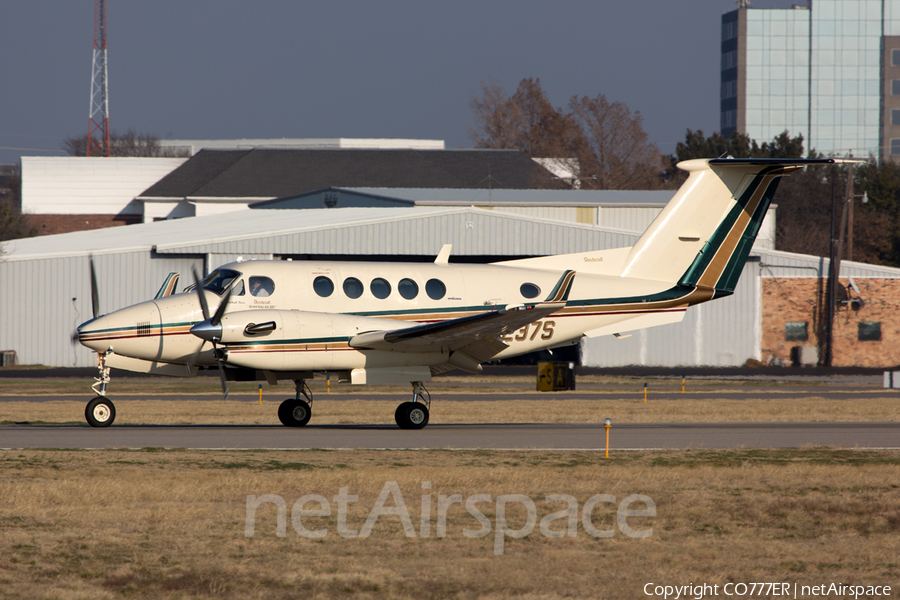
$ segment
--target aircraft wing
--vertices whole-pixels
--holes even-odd
[[[356,335],[348,342],[352,348],[384,350],[403,352],[446,352],[452,355],[458,353],[457,362],[464,361],[465,366],[459,364],[447,369],[460,368],[474,371],[474,366],[489,359],[509,346],[500,337],[561,309],[565,306],[576,273],[570,270],[565,272],[546,300],[487,312],[481,314],[394,330],[368,332]]]

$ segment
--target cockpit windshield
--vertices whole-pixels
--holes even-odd
[[[220,296],[230,287],[235,280],[241,276],[241,273],[230,269],[217,269],[212,272],[201,282],[201,286],[205,289],[210,291]]]

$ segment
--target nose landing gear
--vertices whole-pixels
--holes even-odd
[[[85,416],[87,423],[93,427],[108,427],[115,421],[116,411],[113,402],[106,397],[106,390],[107,386],[110,381],[110,369],[106,365],[106,358],[108,353],[113,351],[109,350],[108,352],[98,352],[98,364],[99,376],[95,378],[95,383],[91,386],[93,391],[98,395],[87,403],[85,410]]]

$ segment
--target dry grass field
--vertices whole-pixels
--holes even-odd
[[[0,598],[92,599],[281,598],[450,598],[644,598],[643,585],[718,584],[730,582],[796,582],[802,585],[830,584],[891,585],[896,598],[900,569],[900,452],[807,448],[795,450],[694,450],[615,454],[606,460],[599,452],[437,451],[85,451],[13,450],[0,453]],[[505,521],[510,531],[528,530],[524,504],[512,502],[501,517],[496,498],[519,493],[535,502],[538,523],[550,518],[549,533],[566,531],[568,519],[550,515],[565,508],[565,503],[544,501],[551,494],[574,496],[578,510],[574,537],[548,537],[537,526],[521,539],[502,535],[503,554],[496,554],[498,524]],[[347,505],[346,528],[360,531],[388,482],[395,482],[410,516],[414,537],[405,535],[400,516],[382,513],[367,538],[339,536],[337,496],[342,488],[359,499]],[[482,493],[491,499],[476,505],[491,529],[485,537],[467,537],[463,532],[485,528],[460,502],[446,508],[446,536],[437,537],[439,497],[457,495],[464,501]],[[626,527],[653,533],[643,538],[630,538],[616,522],[616,505],[631,494],[644,494],[655,503],[656,516],[626,516]],[[302,516],[302,527],[325,530],[325,536],[315,540],[296,533],[294,502],[305,494],[319,494],[330,504],[331,516]],[[269,495],[285,499],[285,535],[279,538],[275,504],[263,504],[256,509],[254,536],[246,537],[247,497]],[[615,502],[597,504],[587,525],[613,534],[599,539],[586,533],[581,508],[596,493],[615,496]],[[423,536],[422,513],[430,516],[428,536]],[[396,507],[392,496],[383,506]]]

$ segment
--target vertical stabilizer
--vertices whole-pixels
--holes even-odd
[[[632,248],[625,262],[621,276],[665,281],[684,286],[715,290],[715,296],[732,293],[774,194],[779,177],[808,165],[839,162],[834,159],[705,159],[680,162],[678,167],[689,172],[689,178]]]

